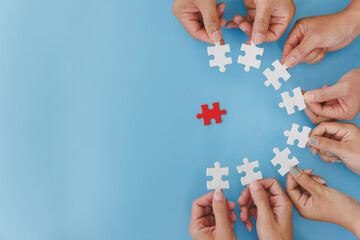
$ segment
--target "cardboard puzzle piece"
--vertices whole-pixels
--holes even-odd
[[[211,119],[215,119],[216,124],[217,123],[221,123],[222,122],[221,115],[224,115],[228,112],[225,110],[220,110],[219,103],[218,101],[217,103],[213,103],[213,108],[211,109],[208,108],[208,105],[201,105],[202,112],[201,114],[197,114],[197,118],[199,119],[203,118],[204,122],[204,125],[210,125],[211,123]]]
[[[241,177],[241,181],[242,185],[246,185],[251,183],[253,181],[258,180],[263,178],[262,175],[261,171],[255,172],[254,173],[254,168],[258,168],[259,166],[259,161],[255,161],[251,162],[246,158],[244,158],[243,161],[244,164],[236,167],[240,175],[243,171],[244,172],[247,174],[243,177]]]
[[[229,52],[230,52],[230,45],[228,44],[224,45],[220,45],[220,42],[215,42],[215,46],[212,46],[207,48],[208,54],[208,56],[213,55],[214,55],[214,59],[209,61],[210,67],[218,66],[220,70],[220,72],[225,72],[226,68],[225,69],[225,65],[232,64],[232,58],[230,57],[226,57],[226,53]]]
[[[207,181],[207,189],[209,190],[213,189],[218,190],[225,189],[229,189],[229,181],[224,181],[222,180],[222,176],[228,176],[229,174],[229,169],[228,167],[220,168],[220,162],[215,162],[214,166],[216,167],[214,168],[207,168],[206,172],[206,176],[211,176],[213,177],[212,181]]]
[[[294,157],[290,159],[288,157],[291,153],[289,149],[290,148],[287,148],[280,152],[278,148],[274,148],[273,151],[276,155],[271,161],[271,162],[274,166],[278,165],[282,166],[281,167],[278,171],[281,176],[283,176],[290,171],[290,168],[299,164],[298,158]]]
[[[245,65],[244,71],[248,72],[250,71],[250,67],[255,67],[253,68],[259,69],[259,68],[261,64],[261,60],[260,60],[256,58],[258,55],[261,56],[263,55],[264,49],[264,48],[255,47],[257,46],[252,42],[251,41],[251,45],[243,44],[242,43],[241,50],[245,52],[245,56],[239,55],[237,63]]]
[[[303,110],[307,107],[306,106],[303,95],[300,87],[298,87],[292,90],[293,94],[293,97],[290,97],[289,92],[285,92],[281,93],[281,96],[283,100],[279,105],[280,108],[286,108],[287,112],[289,115],[295,113],[295,111],[294,107],[297,106],[299,111]]]
[[[272,63],[272,65],[275,69],[276,70],[272,71],[268,68],[262,73],[266,76],[267,80],[265,82],[265,86],[270,86],[270,83],[277,91],[281,86],[282,85],[279,81],[280,77],[281,78],[285,81],[286,81],[292,76],[288,73],[287,68],[288,68],[285,64],[281,64],[277,59],[276,61]]]
[[[309,139],[309,135],[312,129],[306,126],[303,126],[302,131],[303,132],[299,132],[299,125],[294,123],[292,126],[291,131],[288,130],[284,131],[284,135],[288,137],[287,144],[292,145],[294,145],[294,141],[297,140],[298,140],[298,144],[297,146],[301,148],[305,148],[307,143]]]

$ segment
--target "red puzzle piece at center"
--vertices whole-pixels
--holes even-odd
[[[201,105],[202,112],[201,114],[197,114],[197,118],[199,119],[203,118],[204,122],[204,125],[210,125],[211,123],[211,119],[215,119],[216,124],[217,123],[221,123],[222,122],[221,115],[225,115],[227,113],[226,110],[220,110],[219,103],[218,101],[217,103],[213,103],[213,108],[211,109],[209,109],[207,104],[205,105]]]

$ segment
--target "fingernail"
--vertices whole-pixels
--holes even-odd
[[[330,152],[326,153],[329,155],[327,156],[335,157],[339,157],[335,154]]]
[[[237,24],[240,24],[240,22],[235,20],[233,21]]]
[[[286,60],[287,63],[290,63],[286,65],[289,65],[287,66],[296,65],[297,61],[295,57],[291,56],[289,56]]]
[[[231,214],[233,218],[237,218],[236,214],[234,213],[236,212],[231,212]]]
[[[309,142],[313,145],[318,145],[319,141],[318,138],[317,138],[311,137],[313,138],[310,138]]]
[[[313,101],[314,99],[314,94],[311,92],[306,92],[304,95],[304,99],[307,101]]]
[[[320,177],[318,180],[320,183],[326,184],[327,182],[327,181]]]
[[[244,215],[243,211],[240,210],[240,218]]]
[[[257,190],[261,189],[261,186],[259,182],[257,181],[253,181],[250,185],[251,190],[255,191],[259,191]]]
[[[313,156],[314,158],[316,154],[314,151],[310,146],[309,148]]]
[[[299,176],[300,174],[300,172],[298,168],[294,166],[290,168],[290,172],[296,176]]]
[[[248,231],[250,232],[251,230],[250,224],[248,223],[245,224],[245,225]]]
[[[214,194],[214,200],[217,201],[223,201],[224,200],[224,196],[222,192],[220,190],[216,190]]]
[[[340,163],[344,162],[340,159],[336,159],[338,160],[333,160],[333,163]]]
[[[263,43],[261,42],[263,41],[265,37],[264,34],[260,33],[255,33],[254,37],[254,41],[252,41],[256,43],[257,44]]]
[[[219,31],[214,31],[216,32],[212,33],[212,37],[211,35],[212,39],[212,41],[216,42],[217,41],[221,41],[221,32]]]
[[[307,169],[302,171],[305,171],[303,172],[311,173],[315,170],[313,169]]]

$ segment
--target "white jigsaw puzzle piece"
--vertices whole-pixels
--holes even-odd
[[[212,46],[207,48],[208,54],[208,56],[213,55],[214,55],[214,59],[213,60],[209,60],[210,67],[218,66],[220,71],[221,72],[225,72],[226,68],[225,69],[225,65],[232,64],[232,58],[230,57],[226,57],[225,53],[230,52],[230,48],[229,44],[224,45],[220,45],[220,42],[215,42],[215,46]]]
[[[288,115],[295,113],[295,111],[294,107],[297,106],[299,111],[303,110],[307,107],[306,106],[302,92],[300,87],[298,87],[292,90],[293,94],[293,97],[290,97],[289,92],[285,92],[281,93],[281,96],[283,100],[279,105],[280,108],[286,108]]]
[[[282,166],[281,167],[278,171],[281,176],[283,176],[290,171],[290,168],[299,164],[298,158],[294,157],[290,159],[288,157],[291,153],[291,152],[288,147],[284,150],[280,152],[278,148],[274,148],[273,151],[276,155],[271,161],[271,162],[274,166],[278,165]]]
[[[229,172],[229,168],[228,167],[220,168],[220,162],[215,162],[214,166],[216,167],[214,168],[207,168],[206,172],[206,176],[211,176],[213,177],[212,181],[207,181],[207,189],[209,190],[213,189],[218,190],[225,189],[229,189],[229,181],[224,181],[222,180],[222,176],[228,176]]]
[[[288,73],[287,68],[288,68],[285,64],[281,64],[277,59],[276,61],[272,63],[272,65],[275,69],[276,70],[272,71],[268,68],[262,73],[266,76],[267,80],[265,82],[265,86],[270,86],[270,83],[277,91],[281,86],[282,85],[279,81],[280,77],[281,78],[285,81],[286,81],[292,76]]]
[[[241,177],[241,181],[242,185],[246,185],[252,182],[253,181],[258,180],[263,178],[262,175],[261,171],[255,172],[254,173],[254,168],[260,167],[259,166],[259,161],[255,161],[251,162],[246,158],[244,158],[243,161],[244,164],[240,166],[237,166],[237,169],[240,175],[243,171],[244,172],[247,174],[243,177]]]
[[[255,57],[259,56],[257,55],[262,56],[265,49],[257,47],[252,41],[251,44],[252,45],[242,44],[241,48],[242,49],[240,50],[245,52],[245,56],[239,55],[237,63],[241,64],[245,65],[244,71],[248,72],[250,71],[250,67],[255,67],[253,68],[259,69],[259,68],[261,64],[261,60],[259,60]]]
[[[306,126],[303,126],[302,131],[303,132],[299,132],[299,125],[294,123],[292,126],[291,131],[288,130],[284,131],[284,135],[288,137],[287,144],[292,145],[294,145],[294,141],[297,140],[298,140],[298,144],[297,146],[301,148],[305,148],[307,143],[309,139],[309,135],[312,129]]]

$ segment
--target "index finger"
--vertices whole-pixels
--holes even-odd
[[[322,123],[316,127],[311,131],[310,136],[323,136],[326,134],[328,134],[335,137],[337,139],[341,139],[344,134],[347,132],[342,130],[344,125],[340,123],[336,122],[325,122],[323,123]]]
[[[275,196],[286,196],[286,195],[282,187],[277,179],[273,178],[268,178],[266,179],[262,179],[257,181],[263,186],[263,188],[266,190],[272,195]]]

